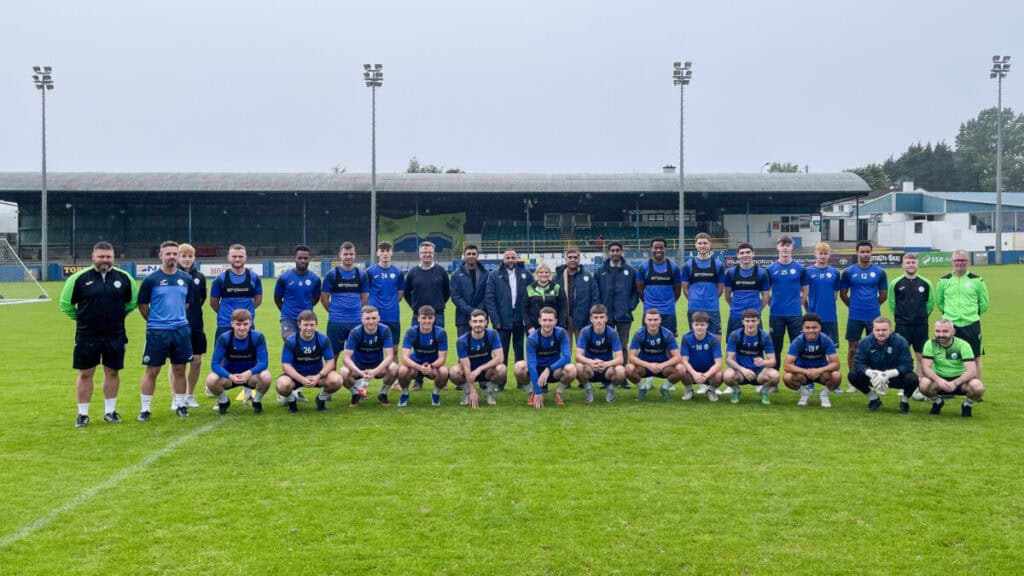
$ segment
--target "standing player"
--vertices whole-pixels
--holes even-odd
[[[608,309],[608,323],[618,334],[621,343],[628,343],[632,334],[631,329],[633,313],[639,302],[639,297],[635,280],[635,270],[623,259],[623,245],[619,242],[615,241],[608,244],[608,257],[602,264],[596,275],[601,303]]]
[[[243,309],[248,310],[254,322],[256,310],[262,304],[263,294],[262,282],[257,274],[246,266],[247,258],[246,248],[240,244],[232,244],[228,251],[230,269],[223,272],[214,279],[211,285],[209,301],[212,309],[217,313],[217,324],[215,338],[231,330],[231,320],[234,310]]]
[[[487,278],[489,274],[478,262],[479,249],[475,245],[467,244],[463,252],[464,263],[455,270],[450,278],[451,300],[455,307],[455,321],[458,337],[470,331],[470,325],[471,315],[474,310],[483,308],[486,292]]]
[[[944,403],[943,395],[965,395],[966,399],[961,406],[961,417],[972,417],[973,403],[981,401],[985,388],[977,373],[976,360],[973,355],[973,349],[966,341],[954,336],[955,330],[952,322],[947,319],[941,319],[935,323],[934,332],[935,337],[926,343],[923,353],[923,369],[925,376],[921,381],[921,391],[927,397],[934,399],[930,414],[940,415]]]
[[[540,329],[530,334],[526,343],[527,360],[518,362],[514,366],[514,374],[520,386],[533,385],[527,402],[539,409],[543,407],[543,400],[549,381],[554,380],[558,381],[555,393],[555,401],[558,406],[564,405],[563,393],[565,389],[576,377],[576,367],[571,362],[571,343],[565,330],[557,326],[557,315],[555,310],[547,306],[540,311]]]
[[[256,393],[251,403],[254,413],[258,415],[263,413],[262,399],[270,387],[272,376],[268,369],[269,365],[267,343],[264,335],[252,327],[251,316],[247,310],[239,309],[232,313],[231,331],[221,335],[216,339],[211,364],[211,372],[206,379],[206,387],[218,399],[217,410],[221,416],[226,415],[231,402],[225,390],[239,386]]]
[[[878,393],[884,394],[890,386],[903,389],[899,402],[900,413],[909,413],[909,401],[919,384],[919,379],[913,370],[913,363],[909,344],[905,338],[892,332],[891,321],[887,318],[879,316],[872,323],[872,332],[860,341],[855,352],[855,361],[851,368],[850,379],[855,388],[869,397],[868,411],[876,411],[883,405]]]
[[[381,393],[378,397],[382,406],[387,406],[386,391],[398,377],[398,366],[394,361],[394,342],[389,327],[380,324],[379,310],[371,306],[364,306],[361,316],[361,323],[349,333],[343,354],[343,367],[340,371],[344,379],[344,386],[351,391],[350,408],[358,408],[361,396],[365,396],[370,381],[379,377],[382,381]]]
[[[701,393],[706,393],[710,402],[718,401],[717,391],[724,378],[721,369],[721,341],[718,336],[710,332],[710,316],[707,312],[698,310],[693,314],[690,322],[691,330],[680,339],[680,354],[682,358],[682,379],[686,388],[682,400],[689,400],[693,398],[693,385],[697,384]]]
[[[872,249],[872,242],[864,240],[857,243],[857,263],[846,268],[842,273],[840,284],[840,297],[849,308],[847,325],[845,337],[848,342],[848,379],[852,385],[846,392],[853,393],[858,388],[853,384],[854,370],[854,357],[862,335],[871,335],[873,328],[873,321],[881,315],[880,305],[886,301],[888,293],[888,283],[886,271],[871,261]]]
[[[377,247],[377,253],[378,262],[365,271],[367,280],[363,288],[363,295],[362,300],[365,304],[373,306],[379,310],[381,317],[381,322],[391,330],[393,337],[402,334],[400,322],[400,311],[399,304],[404,296],[405,286],[405,275],[398,267],[392,265],[393,247],[392,243],[384,241],[379,243]]]
[[[949,319],[955,328],[955,336],[967,342],[974,353],[978,379],[982,374],[981,358],[984,354],[980,318],[989,308],[989,292],[984,281],[980,276],[968,271],[969,260],[967,251],[957,249],[952,256],[953,272],[940,277],[936,289],[936,305],[945,318]]]
[[[813,383],[819,383],[823,386],[819,396],[822,408],[832,408],[828,393],[841,385],[841,375],[839,371],[839,362],[835,342],[827,335],[823,333],[821,318],[816,313],[806,313],[803,318],[802,334],[792,341],[784,362],[785,371],[783,377],[784,384],[792,390],[801,392],[797,406],[806,406],[813,390]]]
[[[485,298],[485,308],[493,328],[498,331],[507,360],[514,348],[516,363],[524,361],[523,340],[526,328],[523,318],[523,307],[527,306],[527,286],[533,282],[533,277],[518,260],[517,253],[513,250],[506,250],[503,255],[503,265],[488,276]],[[500,382],[498,390],[504,390],[505,384]]]
[[[194,393],[202,368],[202,356],[207,353],[208,344],[204,330],[203,313],[203,307],[207,299],[207,289],[205,277],[195,264],[195,249],[192,245],[186,243],[179,245],[178,267],[192,278],[192,299],[189,304],[187,315],[189,324],[192,349],[192,358],[187,369],[186,404],[187,408],[195,408],[199,406],[195,398]],[[175,383],[171,382],[172,395]],[[172,401],[172,411],[174,406]]]
[[[915,358],[915,370],[919,378],[923,376],[922,367],[922,353],[924,345],[928,338],[928,318],[934,307],[934,292],[931,282],[926,278],[917,275],[918,263],[917,253],[907,252],[902,257],[903,275],[893,280],[889,285],[889,293],[893,296],[887,300],[895,320],[895,332],[907,339],[913,350]]]
[[[802,311],[808,299],[809,283],[806,269],[792,258],[793,240],[787,235],[781,235],[776,244],[778,259],[767,267],[771,283],[771,298],[769,316],[770,333],[774,350],[782,353],[784,341],[787,331],[791,342],[800,335],[802,328]],[[778,388],[774,382],[771,386],[772,392]]]
[[[450,377],[457,385],[463,385],[462,405],[469,405],[473,408],[477,408],[479,399],[477,385],[484,385],[487,404],[496,405],[495,394],[499,383],[505,383],[507,368],[501,342],[497,331],[487,327],[487,316],[483,310],[475,309],[470,314],[470,331],[457,338],[457,351],[459,363],[451,368]]]
[[[121,417],[115,410],[120,381],[119,372],[123,367],[126,341],[125,316],[135,309],[138,289],[134,279],[126,272],[114,266],[114,249],[108,242],[99,242],[93,246],[92,257],[93,267],[81,270],[68,278],[61,293],[60,308],[70,319],[77,321],[73,357],[73,368],[79,371],[76,380],[76,398],[78,406],[75,428],[83,428],[89,424],[88,410],[93,392],[96,366],[103,363],[104,420],[109,423],[122,423]]]
[[[630,341],[628,364],[625,371],[627,379],[638,384],[637,402],[644,400],[649,390],[653,389],[653,378],[658,377],[665,379],[659,391],[664,401],[670,400],[670,391],[675,384],[681,380],[683,370],[679,365],[682,361],[676,339],[673,333],[661,325],[661,314],[653,308],[644,313],[644,326],[635,333]]]
[[[762,405],[770,405],[769,393],[771,385],[777,383],[779,375],[776,369],[776,358],[772,341],[767,332],[760,328],[760,313],[752,308],[743,312],[741,328],[729,334],[727,342],[726,370],[723,378],[728,387],[725,392],[731,395],[731,403],[739,403],[741,394],[740,386],[744,384],[754,385],[760,393]]]
[[[815,264],[807,269],[809,287],[806,311],[817,314],[821,320],[821,332],[827,336],[838,346],[839,342],[837,304],[837,297],[840,287],[840,272],[834,267],[829,264],[831,253],[831,246],[826,242],[819,242],[815,248]]]
[[[563,313],[564,325],[569,335],[570,340],[574,340],[583,328],[589,323],[590,309],[594,304],[598,304],[600,299],[597,284],[592,275],[581,267],[581,254],[577,248],[570,248],[565,253],[566,263],[555,270],[555,280],[562,288],[562,296],[563,300],[560,304]]]
[[[409,270],[406,275],[404,297],[412,310],[416,311],[425,305],[431,306],[436,312],[435,324],[443,328],[445,324],[445,307],[450,297],[450,282],[446,270],[435,263],[435,245],[429,241],[423,241],[419,247],[419,265]]]
[[[141,408],[137,419],[141,422],[149,422],[151,415],[151,404],[157,378],[164,363],[170,359],[174,392],[174,408],[179,417],[187,417],[185,365],[192,360],[191,337],[186,311],[192,298],[192,277],[177,268],[178,244],[173,241],[164,241],[160,247],[161,268],[147,275],[140,286],[138,298],[138,308],[147,323],[143,363],[145,370],[140,386],[141,392]]]
[[[409,383],[415,378],[432,380],[435,384],[431,394],[432,406],[440,406],[440,392],[446,387],[449,376],[449,370],[446,366],[448,343],[447,334],[443,328],[435,324],[436,313],[430,305],[424,305],[419,310],[416,324],[408,329],[403,338],[400,364],[398,370],[398,383],[402,390],[398,406],[403,407],[407,406],[409,398]],[[382,405],[387,405],[387,389],[383,387],[378,397]]]
[[[606,402],[612,402],[615,397],[615,387],[625,382],[625,369],[623,359],[623,350],[617,332],[609,327],[607,310],[602,304],[595,304],[590,311],[589,324],[581,330],[577,340],[575,356],[578,380],[585,391],[586,402],[589,404],[593,402],[594,395],[592,382],[597,381],[606,389]]]
[[[651,257],[645,265],[641,265],[637,271],[637,289],[639,296],[644,301],[644,312],[654,309],[659,311],[661,319],[661,326],[671,331],[673,335],[677,334],[676,303],[681,293],[681,273],[677,265],[665,256],[666,242],[664,238],[654,238],[650,244]]]
[[[326,410],[326,402],[334,392],[338,391],[343,385],[343,377],[335,370],[336,359],[326,335],[317,331],[317,315],[311,310],[304,310],[298,315],[298,332],[287,337],[283,345],[281,361],[283,373],[276,381],[276,390],[279,396],[286,400],[290,413],[296,413],[298,400],[297,392],[303,388],[322,388],[316,399],[316,407],[318,411]]]
[[[719,301],[724,289],[725,273],[724,265],[716,258],[711,255],[711,236],[703,232],[696,235],[695,244],[697,255],[684,264],[681,271],[682,289],[688,301],[687,324],[692,324],[693,315],[698,311],[706,313],[708,328],[711,334],[720,337],[722,328],[720,316]]]
[[[753,247],[747,243],[740,243],[737,249],[737,263],[726,272],[724,283],[724,296],[726,301],[731,306],[726,331],[726,336],[743,327],[742,319],[746,310],[751,309],[756,311],[760,317],[761,312],[770,300],[771,281],[766,270],[757,266],[753,259],[754,255]]]
[[[320,298],[322,305],[328,312],[327,334],[336,357],[344,349],[350,332],[360,324],[363,308],[366,301],[365,289],[367,281],[366,276],[355,264],[355,247],[352,242],[346,241],[339,246],[339,266],[335,267],[325,275]]]
[[[298,331],[297,321],[301,312],[313,309],[320,300],[321,292],[321,281],[318,275],[309,269],[310,259],[310,249],[304,245],[297,245],[294,250],[294,268],[286,271],[278,277],[274,292],[274,301],[280,312],[281,335],[284,340]]]

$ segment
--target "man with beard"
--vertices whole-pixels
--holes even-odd
[[[174,408],[179,417],[187,417],[185,365],[192,360],[191,335],[187,314],[187,309],[192,298],[192,277],[177,268],[178,254],[178,242],[166,241],[160,245],[161,268],[147,275],[141,284],[138,297],[138,308],[146,322],[146,340],[143,361],[145,371],[140,385],[141,393],[141,406],[138,418],[139,422],[149,422],[151,415],[151,404],[157,378],[163,365],[170,359],[174,392]]]
[[[114,249],[108,242],[100,242],[94,245],[92,253],[93,267],[81,270],[67,279],[60,297],[60,309],[76,323],[75,345],[73,355],[73,368],[78,371],[76,382],[76,395],[78,410],[75,427],[82,428],[89,424],[88,410],[93,392],[96,366],[103,363],[104,420],[109,423],[122,423],[121,419],[115,408],[120,383],[119,372],[123,367],[126,341],[125,316],[136,308],[137,286],[130,274],[114,266]]]
[[[582,329],[589,324],[590,310],[592,306],[599,303],[599,293],[597,284],[592,275],[581,267],[581,252],[576,248],[570,248],[565,255],[566,263],[556,268],[554,281],[562,287],[562,296],[565,300],[560,304],[565,322],[565,327],[572,342]]]
[[[677,265],[665,256],[666,242],[664,238],[655,238],[650,242],[651,257],[647,263],[640,266],[637,271],[637,291],[644,304],[644,312],[654,309],[659,311],[661,319],[661,326],[671,331],[673,335],[677,334],[676,303],[681,293],[681,273]]]
[[[450,282],[451,292],[451,300],[455,307],[455,321],[458,337],[470,331],[470,325],[471,315],[474,310],[483,308],[486,291],[487,280],[489,273],[478,262],[479,251],[477,245],[467,244],[463,253],[464,263],[453,272]]]
[[[920,382],[921,391],[926,397],[934,399],[930,414],[939,415],[944,404],[944,396],[962,395],[967,397],[961,406],[961,417],[971,417],[974,403],[981,401],[985,388],[977,373],[976,361],[971,346],[966,341],[954,336],[956,330],[949,319],[940,319],[934,325],[934,338],[926,343],[922,355],[924,376]]]
[[[505,250],[502,265],[488,276],[485,298],[485,308],[493,328],[498,331],[504,353],[507,361],[510,355],[510,345],[514,350],[516,363],[523,361],[525,357],[523,348],[526,326],[523,316],[523,309],[527,304],[527,286],[534,281],[533,277],[518,260],[518,256],[515,250]],[[505,383],[499,383],[499,391],[504,389]],[[528,390],[522,384],[519,389]]]
[[[872,323],[872,332],[860,341],[856,347],[854,359],[849,378],[855,388],[869,397],[868,411],[877,411],[883,404],[878,394],[883,394],[891,387],[903,389],[899,402],[900,413],[909,413],[909,401],[919,384],[919,378],[914,372],[909,343],[901,336],[892,332],[891,321],[887,318],[879,316]]]
[[[620,342],[627,345],[631,336],[631,326],[633,318],[633,313],[639,302],[639,297],[635,281],[635,270],[623,259],[623,245],[616,241],[608,244],[608,257],[603,263],[595,275],[598,284],[600,301],[608,311],[608,325],[618,332]]]

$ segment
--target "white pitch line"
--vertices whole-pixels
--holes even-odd
[[[135,473],[143,471],[156,461],[165,456],[186,442],[211,430],[225,420],[221,418],[204,425],[180,437],[176,438],[160,449],[152,452],[134,464],[122,469],[102,482],[87,489],[72,499],[53,509],[48,513],[11,534],[0,539],[0,551],[48,526],[62,515],[78,507],[100,493],[109,490]]]

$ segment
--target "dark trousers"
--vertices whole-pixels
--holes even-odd
[[[624,360],[626,355],[632,335],[631,330],[631,322],[623,322],[621,323],[617,323],[613,326],[619,337],[624,354]]]
[[[499,336],[505,355],[506,365],[511,356],[510,349],[514,348],[515,356],[515,361],[525,360],[524,339],[526,330],[525,326],[517,325],[509,329],[503,328],[499,330]],[[509,374],[513,373],[510,369]]]
[[[770,335],[777,359],[785,358],[788,349],[783,348],[784,339],[787,331],[791,342],[801,334],[802,330],[802,316],[769,316]]]
[[[919,383],[919,377],[913,372],[908,372],[889,380],[889,388],[894,388],[901,389],[903,396],[909,398],[918,387]],[[850,378],[851,384],[861,392],[867,394],[871,389],[871,384],[870,379],[865,373],[857,373]]]

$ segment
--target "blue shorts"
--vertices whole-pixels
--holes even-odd
[[[742,384],[757,385],[757,378],[761,372],[765,368],[761,367],[750,367],[742,366],[745,368],[749,369],[755,373],[755,377],[753,381],[743,380],[739,383]],[[740,374],[740,375],[742,379],[742,374]]]
[[[847,325],[845,336],[846,341],[858,341],[864,336],[871,335],[873,331],[873,320],[859,320],[849,319]]]
[[[345,323],[328,321],[326,334],[331,343],[333,351],[336,357],[340,358],[345,346],[349,333],[360,324],[359,322],[353,323]]]
[[[286,340],[289,336],[298,332],[297,320],[289,318],[280,318],[281,335],[283,340]]]
[[[822,333],[830,337],[838,347],[840,341],[838,334],[838,322],[822,322],[821,325],[822,329]]]
[[[148,366],[163,366],[169,357],[171,365],[179,365],[188,363],[192,360],[191,331],[188,325],[170,329],[147,329],[144,353],[142,364]]]

